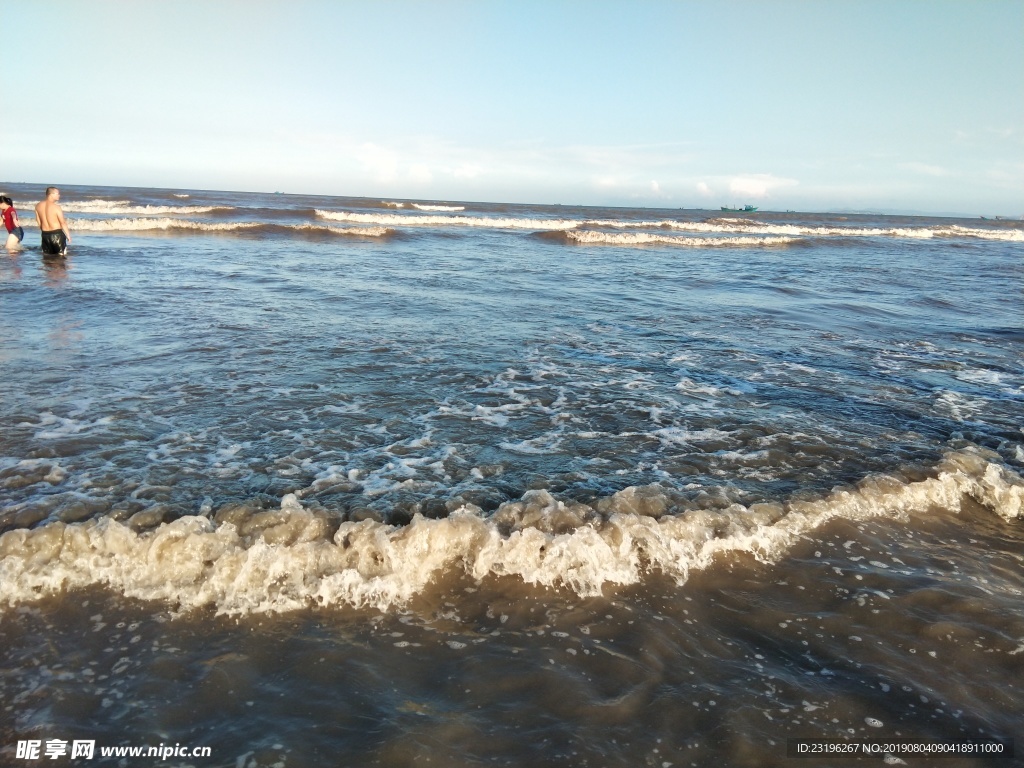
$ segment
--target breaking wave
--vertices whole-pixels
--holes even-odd
[[[535,219],[515,217],[488,217],[392,214],[370,214],[316,209],[316,215],[324,219],[357,223],[415,227],[424,226],[462,226],[501,229],[554,230],[566,230],[578,227],[582,222],[576,220],[554,219]]]
[[[427,204],[419,204],[413,203],[412,207],[422,211],[443,212],[456,212],[465,210],[464,206],[431,205]]]
[[[116,219],[81,219],[69,220],[69,227],[74,231],[109,232],[120,232],[170,230],[213,232],[255,231],[280,232],[294,231],[319,232],[333,234],[378,237],[390,234],[393,230],[383,226],[361,227],[342,227],[304,223],[293,224],[254,222],[204,222],[187,219],[161,218],[120,218]],[[35,219],[26,219],[21,221],[25,226],[39,227]]]
[[[799,238],[789,237],[742,237],[728,236],[708,237],[678,236],[643,233],[612,233],[588,230],[571,230],[563,234],[568,241],[585,244],[634,245],[663,244],[693,248],[731,246],[779,246],[795,242]]]
[[[1015,229],[1013,230],[991,230],[966,227],[956,225],[952,225],[947,228],[952,235],[963,235],[985,239],[1000,240],[1019,242],[1024,242],[1024,230]],[[940,229],[940,234],[944,234]]]
[[[965,237],[1009,241],[1024,242],[1024,230],[994,230],[965,227],[957,225],[926,227],[894,228],[806,226],[757,222],[747,219],[727,219],[717,218],[702,222],[685,222],[670,220],[648,221],[592,220],[584,221],[586,225],[620,229],[633,228],[653,229],[657,228],[706,233],[735,233],[763,235],[837,237],[888,237],[914,239],[930,239],[936,237]]]
[[[96,199],[83,201],[74,201],[60,204],[64,211],[71,213],[88,213],[126,215],[152,215],[195,214],[226,210],[234,210],[233,206],[173,206],[151,205],[138,205],[125,200],[112,200]]]
[[[714,219],[702,222],[666,220],[564,219],[544,219],[513,217],[490,217],[361,213],[316,209],[315,214],[324,219],[400,227],[459,226],[502,229],[524,229],[538,231],[566,231],[589,227],[612,229],[659,229],[714,234],[739,234],[788,237],[886,237],[912,239],[929,239],[937,237],[973,238],[1019,242],[1024,242],[1024,230],[1006,230],[984,229],[953,225],[894,228],[811,226],[757,222],[749,219]],[[423,206],[412,204],[421,210],[463,210],[441,206]]]
[[[834,237],[888,237],[914,239],[930,239],[936,237],[963,237],[1024,242],[1024,230],[989,230],[965,227],[955,225],[930,227],[906,228],[834,227],[812,227],[783,224],[769,224],[737,220],[737,223],[683,222],[666,221],[659,224],[672,229],[703,232],[710,231],[727,231],[751,234]],[[615,226],[608,221],[607,226]]]
[[[364,606],[384,611],[406,603],[442,575],[461,572],[472,578],[513,577],[532,585],[572,589],[581,596],[598,596],[606,586],[634,584],[650,572],[661,572],[682,585],[692,571],[706,568],[720,558],[743,553],[765,562],[778,561],[794,544],[834,518],[856,521],[874,518],[909,519],[938,507],[956,511],[970,497],[1009,521],[1024,514],[1024,479],[974,450],[947,453],[931,478],[911,483],[889,476],[866,478],[854,488],[838,490],[817,500],[681,511],[671,490],[657,486],[631,487],[589,505],[557,500],[545,491],[529,491],[521,500],[504,504],[489,518],[470,504],[439,520],[417,516],[403,528],[370,520],[338,522],[321,509],[305,509],[297,493],[285,495],[278,510],[224,508],[212,518],[191,515],[143,533],[111,518],[69,524],[53,522],[31,530],[13,530],[0,537],[0,603],[14,605],[71,589],[101,585],[134,598],[164,601],[181,610],[207,608],[233,615],[339,605]]]

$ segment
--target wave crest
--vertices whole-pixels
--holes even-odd
[[[422,226],[462,226],[501,229],[562,230],[572,229],[580,225],[580,221],[559,219],[534,219],[514,217],[486,217],[392,214],[372,214],[316,209],[316,215],[324,219],[357,223],[415,227]]]
[[[795,242],[798,238],[790,237],[743,237],[727,236],[709,237],[677,236],[643,233],[612,233],[588,230],[572,230],[565,233],[567,240],[582,244],[602,244],[631,246],[636,245],[661,244],[695,248],[733,246],[779,246]]]
[[[142,534],[110,518],[12,531],[0,536],[0,602],[13,606],[55,592],[101,584],[131,597],[164,601],[182,610],[206,608],[233,615],[346,604],[386,610],[407,603],[441,575],[456,569],[478,580],[493,576],[511,576],[533,585],[571,589],[582,596],[599,595],[606,586],[637,583],[649,571],[659,571],[683,584],[692,570],[706,568],[723,555],[742,552],[769,563],[782,557],[791,546],[831,519],[909,518],[938,506],[957,511],[965,498],[972,498],[1009,521],[1024,515],[1024,479],[973,450],[948,453],[931,479],[907,483],[892,477],[867,478],[855,488],[836,491],[819,500],[732,506],[723,510],[676,510],[671,491],[657,487],[628,488],[591,505],[557,500],[545,491],[533,491],[487,518],[470,504],[439,520],[416,516],[411,524],[398,528],[373,521],[333,523],[322,510],[305,509],[294,494],[285,495],[279,509],[247,514],[218,512],[219,523],[204,517],[184,517]]]
[[[248,230],[321,232],[331,234],[377,237],[391,234],[393,230],[380,226],[356,227],[344,227],[307,223],[294,224],[254,222],[205,222],[186,219],[162,218],[121,218],[117,219],[77,219],[68,221],[69,227],[74,231],[107,232],[122,232],[167,230],[199,231],[204,232],[231,232]],[[36,219],[22,219],[24,226],[39,227]]]
[[[963,237],[1020,242],[1024,242],[1024,230],[998,230],[974,228],[955,225],[927,227],[896,227],[892,228],[809,226],[786,224],[773,224],[744,219],[715,218],[702,222],[687,222],[671,220],[650,221],[588,220],[582,224],[618,229],[628,229],[635,228],[652,229],[656,228],[705,233],[733,233],[803,237],[889,237],[911,239],[931,239],[937,237]]]
[[[434,205],[426,204],[419,204],[413,203],[412,207],[422,211],[449,212],[465,211],[465,206]]]
[[[888,237],[910,239],[930,239],[936,237],[972,238],[1024,242],[1024,230],[1000,230],[975,228],[956,225],[925,227],[895,227],[891,228],[812,226],[758,222],[750,219],[729,219],[717,218],[701,222],[667,220],[567,219],[543,219],[519,217],[494,217],[359,213],[316,209],[317,217],[333,220],[400,227],[457,226],[502,229],[525,229],[537,231],[568,231],[588,227],[612,229],[659,229],[714,234],[731,234],[764,235],[794,238],[801,237]],[[442,206],[423,206],[411,204],[421,210],[461,210]]]
[[[150,215],[195,214],[226,210],[234,210],[233,206],[175,206],[153,205],[138,205],[126,200],[110,200],[96,199],[92,200],[67,202],[61,204],[63,211],[71,213],[88,213],[126,215]]]

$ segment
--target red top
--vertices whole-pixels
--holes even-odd
[[[13,206],[10,206],[2,212],[4,224],[8,233],[12,232],[15,228],[14,219],[16,212]]]

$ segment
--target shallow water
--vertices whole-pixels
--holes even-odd
[[[434,203],[181,191],[64,188],[75,240],[68,260],[44,261],[36,249],[0,259],[0,404],[0,639],[5,646],[0,751],[26,738],[95,738],[99,744],[206,744],[214,753],[197,765],[708,765],[784,765],[787,738],[1013,738],[1020,725],[1024,624],[1021,531],[1024,454],[1024,228],[1013,222],[769,213],[742,218],[707,212]],[[39,190],[7,185],[19,208]],[[993,764],[968,757],[941,765]]]

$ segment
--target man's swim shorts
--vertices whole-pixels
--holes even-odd
[[[55,230],[53,231],[44,231],[41,233],[42,241],[42,251],[44,255],[64,255],[67,248],[67,240],[66,236],[62,230]]]

